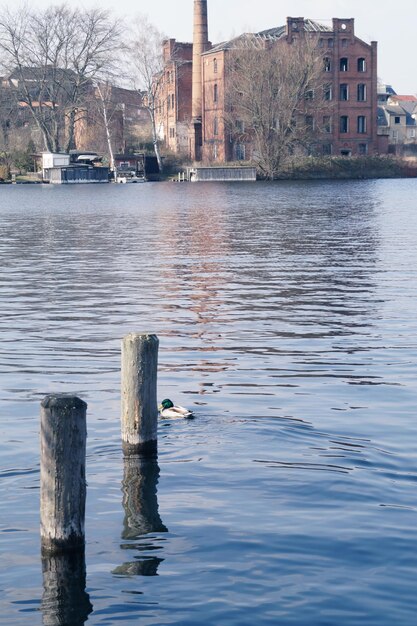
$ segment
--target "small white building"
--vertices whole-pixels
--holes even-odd
[[[42,171],[43,170],[59,167],[67,167],[70,163],[70,155],[65,153],[61,153],[43,152],[42,155]]]
[[[42,154],[42,171],[43,181],[55,184],[105,183],[109,183],[109,168],[101,166],[101,158],[95,153],[58,153],[46,152]]]

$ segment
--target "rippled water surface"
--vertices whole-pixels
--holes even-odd
[[[417,180],[256,184],[152,184],[124,186],[14,186],[0,188],[0,623],[7,625],[91,625],[272,626],[371,626],[414,625],[417,606],[417,423],[416,410]],[[39,535],[39,404],[45,393],[74,392],[88,402],[86,560],[41,562]],[[195,421],[160,421],[158,463],[145,464],[123,461],[120,449],[120,338],[131,331],[155,331],[160,339],[159,399],[167,397],[196,411]]]

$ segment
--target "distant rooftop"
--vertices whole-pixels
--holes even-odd
[[[287,35],[287,26],[285,25],[280,26],[254,33],[245,33],[228,41],[222,42],[214,46],[209,50],[205,54],[223,50],[235,48],[244,43],[252,43],[255,47],[257,42],[259,43],[270,40],[277,40]],[[304,30],[307,32],[332,32],[332,27],[326,25],[307,18],[304,18]]]
[[[304,30],[307,32],[333,32],[331,27],[307,18],[304,18]],[[281,37],[286,34],[286,25],[270,29],[268,29],[255,34],[261,37],[277,39]]]

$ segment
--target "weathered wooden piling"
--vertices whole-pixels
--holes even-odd
[[[157,451],[157,419],[158,415],[157,396],[157,373],[159,340],[155,334],[130,333],[122,339],[121,364],[121,395],[122,401],[121,420],[122,442],[123,451],[125,455],[135,455],[154,456]]]
[[[86,492],[85,469],[86,447],[86,414],[87,404],[78,397],[63,394],[47,395],[41,403],[41,427],[40,502],[41,538],[42,554],[47,555],[84,548],[85,542],[84,528]]]

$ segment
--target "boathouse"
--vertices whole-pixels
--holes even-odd
[[[43,181],[53,184],[99,183],[109,183],[109,168],[101,165],[102,158],[95,153],[86,153],[72,152],[68,154],[64,153],[42,153],[42,171]]]

